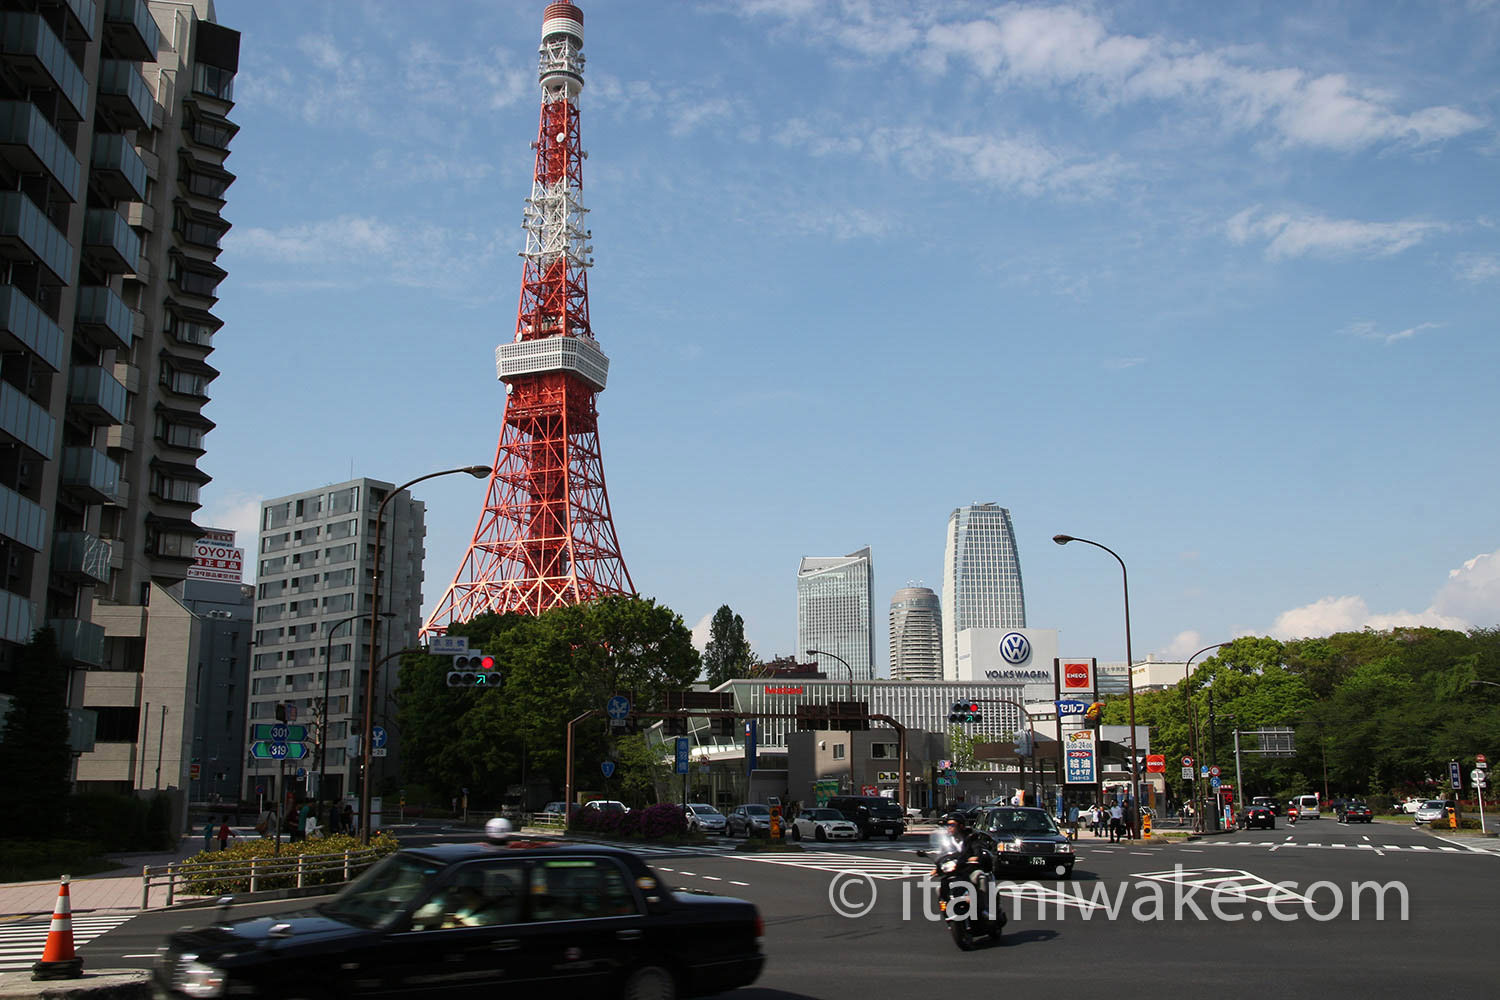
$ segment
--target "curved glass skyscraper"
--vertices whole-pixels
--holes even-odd
[[[1010,511],[988,502],[955,509],[949,517],[944,558],[943,589],[941,599],[944,679],[957,679],[957,638],[960,631],[970,628],[1025,628],[1026,624],[1022,580]]]
[[[895,592],[890,603],[890,677],[897,681],[941,681],[943,668],[941,611],[938,596],[928,587],[906,587]]]

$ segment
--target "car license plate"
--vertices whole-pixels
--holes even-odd
[[[1040,856],[1035,856],[1030,859],[1030,864],[1037,866],[1044,866],[1048,864],[1048,859]]]

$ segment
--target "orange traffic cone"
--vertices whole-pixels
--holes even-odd
[[[71,924],[71,908],[68,884],[70,879],[69,875],[63,875],[41,961],[33,965],[32,980],[53,980],[82,978],[82,958],[76,957]]]

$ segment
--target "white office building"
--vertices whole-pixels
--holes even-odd
[[[798,654],[805,655],[814,648],[828,654],[808,657],[817,661],[820,670],[829,678],[845,678],[851,670],[855,680],[872,680],[875,675],[874,631],[872,625],[873,565],[870,547],[865,547],[844,557],[804,557],[800,563],[797,580],[798,610]]]
[[[928,587],[906,587],[897,591],[891,599],[889,629],[890,677],[898,681],[942,681],[942,628],[940,602],[936,594]]]
[[[943,677],[948,680],[959,680],[958,637],[963,630],[977,628],[1020,629],[1027,625],[1021,575],[1010,511],[991,503],[978,503],[953,510],[949,517],[944,556],[944,572],[941,597],[943,640]]]

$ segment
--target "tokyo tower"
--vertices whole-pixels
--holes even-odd
[[[453,580],[422,629],[425,638],[486,612],[534,614],[612,594],[635,593],[620,552],[608,501],[597,430],[596,395],[604,389],[609,365],[590,328],[586,270],[593,263],[582,203],[582,166],[577,99],[583,85],[583,13],[570,2],[553,2],[544,9],[539,67],[542,96],[531,197],[525,202],[523,269],[514,340],[496,348],[497,373],[508,394],[486,501],[469,548]]]

